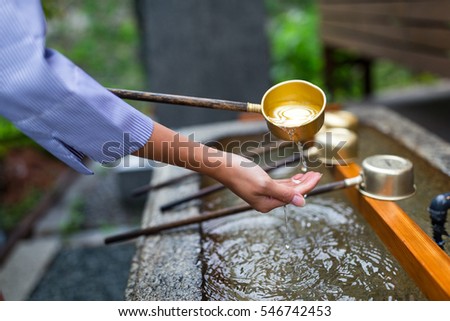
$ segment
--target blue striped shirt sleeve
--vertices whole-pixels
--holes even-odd
[[[93,174],[81,161],[86,156],[100,163],[112,162],[141,148],[151,136],[153,129],[153,121],[111,93],[60,53],[45,46],[45,20],[40,2],[36,0],[0,0],[0,113],[12,122],[18,128],[58,158],[79,172],[85,174]]]

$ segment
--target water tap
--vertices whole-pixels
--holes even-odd
[[[437,195],[431,202],[428,208],[429,213],[431,218],[433,233],[433,238],[436,243],[444,250],[444,241],[442,236],[449,236],[449,233],[445,230],[445,225],[447,217],[447,212],[450,207],[450,192]]]

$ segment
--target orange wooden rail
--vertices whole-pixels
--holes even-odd
[[[428,299],[433,300],[450,300],[450,258],[396,203],[388,201],[383,201],[372,199],[363,195],[355,188],[349,188],[346,191],[352,203],[358,208],[360,212],[386,246],[414,281]],[[357,176],[360,172],[359,166],[355,164],[351,164],[348,166],[336,166],[334,172],[336,179],[343,179]]]

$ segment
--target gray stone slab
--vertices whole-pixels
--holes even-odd
[[[237,0],[219,1],[187,0],[180,1],[172,0],[136,0],[137,4],[143,45],[143,57],[149,82],[148,87],[151,91],[157,92],[258,103],[270,85],[269,73],[270,63],[267,38],[265,31],[266,15],[263,1],[255,0],[241,1]],[[202,108],[174,106],[158,104],[156,111],[157,120],[169,127],[177,128],[198,124],[236,119],[237,113],[229,111],[208,110]]]

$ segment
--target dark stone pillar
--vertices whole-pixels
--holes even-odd
[[[198,0],[136,0],[143,46],[143,58],[148,78],[148,90],[156,92],[259,103],[264,93],[270,85],[269,74],[269,59],[267,39],[265,31],[266,22],[264,1],[256,0],[234,0],[220,1]],[[159,104],[156,108],[156,117],[158,121],[167,126],[174,128],[209,122],[223,121],[237,118],[238,113],[229,111],[208,110],[201,108],[175,106]]]

